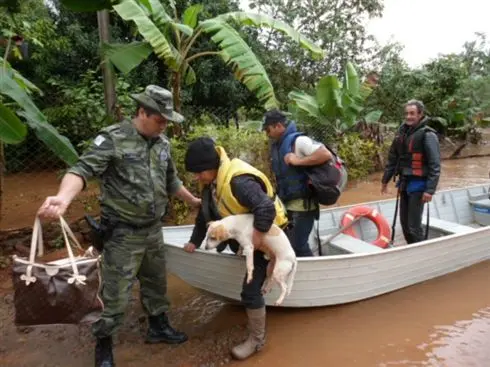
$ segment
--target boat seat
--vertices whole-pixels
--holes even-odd
[[[336,237],[328,243],[332,246],[347,252],[350,253],[375,253],[384,251],[385,250],[377,246],[361,240],[351,236],[347,235],[341,233]],[[328,238],[322,238],[322,244],[324,244],[324,240]]]
[[[453,234],[466,233],[473,232],[475,229],[469,226],[459,224],[455,222],[448,221],[433,217],[429,217],[429,227],[447,234]],[[424,216],[422,223],[426,226],[426,217]]]

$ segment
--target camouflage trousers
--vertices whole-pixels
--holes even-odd
[[[149,228],[141,229],[135,229],[119,226],[114,229],[110,238],[104,244],[101,265],[101,274],[102,278],[101,297],[104,303],[104,309],[99,320],[92,325],[92,332],[95,337],[101,338],[114,334],[124,321],[124,315],[129,302],[134,281],[138,279],[140,283],[140,301],[144,310],[148,315],[155,316],[167,311],[169,307],[169,302],[166,295],[167,291],[167,285],[163,238],[161,224]]]

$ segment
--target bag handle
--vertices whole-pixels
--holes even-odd
[[[73,285],[74,281],[77,284],[81,284],[85,285],[86,276],[79,274],[74,255],[69,241],[68,236],[72,239],[75,244],[79,249],[83,250],[78,241],[74,235],[68,224],[61,215],[59,217],[65,244],[69,257],[73,272],[72,277],[68,278],[68,283]]]
[[[68,235],[73,241],[75,245],[75,247],[82,251],[83,251],[83,249],[73,232],[66,221],[62,216],[59,216],[60,220],[62,231],[65,230]],[[70,245],[71,244],[67,241],[66,243]]]
[[[44,252],[44,247],[41,223],[39,217],[36,216],[33,227],[33,232],[31,240],[29,259],[25,274],[21,275],[20,279],[25,281],[26,285],[36,282],[36,278],[32,274],[32,269],[35,264],[36,248],[38,251],[38,256],[43,256]],[[78,284],[85,284],[86,277],[79,274],[75,259],[68,236],[71,238],[77,248],[83,251],[83,249],[76,238],[69,226],[62,216],[59,217],[61,228],[69,258],[73,271],[72,277],[68,279],[68,283],[71,284],[75,282]]]
[[[36,250],[37,248],[37,256],[40,257],[44,255],[44,248],[42,228],[41,223],[39,217],[36,216],[34,223],[33,228],[30,247],[30,251],[29,262],[33,264],[35,258]]]
[[[37,256],[40,257],[44,255],[44,248],[43,235],[42,228],[40,220],[38,216],[36,216],[33,227],[33,231],[31,239],[29,261],[30,264],[34,265],[35,256],[37,248]],[[83,249],[76,238],[66,221],[60,216],[61,225],[62,229],[67,228],[67,232],[77,248],[83,251]],[[64,242],[67,243],[69,244],[69,242]]]
[[[26,286],[36,281],[36,278],[32,274],[32,269],[35,264],[36,248],[38,251],[38,256],[43,256],[44,252],[44,247],[42,231],[40,220],[37,215],[34,222],[33,228],[30,247],[30,254],[28,260],[29,264],[26,269],[26,274],[21,275],[20,279],[25,281]]]

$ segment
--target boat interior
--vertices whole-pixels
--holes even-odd
[[[310,246],[316,256],[320,256],[318,243],[321,243],[322,256],[365,253],[374,253],[384,251],[389,247],[407,246],[404,238],[399,220],[399,211],[397,217],[394,241],[385,249],[371,243],[379,236],[376,224],[369,219],[362,217],[352,227],[357,237],[340,233],[342,218],[348,210],[359,205],[367,206],[377,210],[389,224],[391,238],[391,230],[396,204],[396,199],[384,200],[334,208],[322,209],[320,216],[320,220],[316,222],[310,236]],[[479,185],[465,188],[440,191],[435,194],[431,202],[425,205],[422,222],[424,231],[428,230],[428,239],[430,239],[471,232],[478,228],[490,225],[490,203],[488,186]]]

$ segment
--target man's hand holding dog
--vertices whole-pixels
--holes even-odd
[[[261,247],[259,246],[261,246],[266,233],[258,231],[258,230],[254,228],[253,232],[252,241],[253,244],[256,249]]]
[[[196,247],[196,245],[192,243],[186,243],[184,246],[184,251],[188,252],[189,253],[193,253],[195,251]]]

